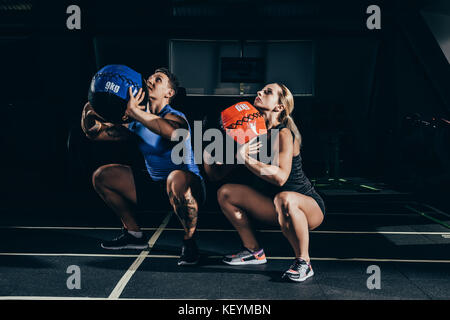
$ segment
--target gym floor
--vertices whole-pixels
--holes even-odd
[[[141,212],[139,216],[141,224],[150,237],[150,249],[141,251],[137,250],[108,251],[100,247],[101,240],[114,238],[120,230],[116,217],[108,209],[91,211],[72,208],[52,208],[43,214],[30,210],[3,210],[0,237],[0,299],[53,299],[205,299],[320,300],[393,300],[402,299],[438,300],[450,298],[450,250],[450,216],[436,208],[399,196],[395,192],[375,193],[322,188],[318,187],[326,200],[328,210],[324,223],[310,234],[310,253],[315,276],[302,283],[285,282],[280,276],[291,264],[293,258],[290,246],[277,228],[257,225],[258,238],[268,257],[268,264],[256,266],[229,266],[221,263],[221,257],[240,248],[239,236],[220,212],[201,211],[198,224],[198,243],[202,256],[200,266],[179,268],[176,263],[179,256],[183,231],[173,212]],[[68,289],[68,280],[74,273],[70,266],[78,266],[80,288]],[[379,284],[378,288],[369,289],[368,284]],[[379,267],[376,272],[371,266]]]

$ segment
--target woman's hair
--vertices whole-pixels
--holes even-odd
[[[294,121],[290,115],[294,109],[294,99],[292,94],[288,88],[284,84],[280,83],[276,83],[280,88],[281,90],[279,94],[279,103],[285,107],[281,113],[278,120],[282,123],[293,132],[296,139],[298,139],[301,145],[301,135]]]

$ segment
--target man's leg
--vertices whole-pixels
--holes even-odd
[[[146,243],[142,233],[134,217],[134,208],[137,202],[136,191],[132,169],[128,166],[117,164],[103,165],[95,171],[92,178],[94,188],[99,195],[105,202],[116,214],[120,218],[125,229],[121,236],[112,241],[106,241],[102,243],[102,247],[109,249],[116,249],[127,248],[142,249],[146,247]]]
[[[136,205],[136,192],[132,170],[129,166],[118,164],[110,164],[99,167],[94,173],[92,178],[92,182],[95,190],[105,202],[116,214],[121,220],[126,229],[132,231],[140,231],[133,214],[133,206]]]
[[[198,212],[199,206],[202,200],[202,196],[203,192],[200,178],[191,172],[179,170],[173,170],[167,178],[167,193],[171,204],[180,221],[183,226],[185,232],[181,257],[177,264],[182,265],[196,264],[198,261],[198,251],[193,237],[197,226]]]
[[[185,231],[184,240],[187,240],[192,238],[196,230],[199,206],[199,202],[203,191],[200,189],[202,188],[200,178],[191,172],[179,170],[176,170],[171,172],[167,179],[167,192],[170,202],[182,225]]]

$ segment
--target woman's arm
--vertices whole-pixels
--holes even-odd
[[[291,172],[293,152],[293,139],[289,129],[282,129],[279,133],[278,137],[274,145],[279,147],[273,148],[275,152],[275,163],[271,164],[266,164],[257,160],[249,155],[257,153],[260,145],[252,145],[253,140],[243,146],[239,151],[239,155],[246,166],[250,171],[266,181],[277,186],[283,186],[286,182]]]
[[[81,127],[86,136],[87,137],[92,140],[99,141],[122,141],[127,139],[133,134],[126,128],[127,124],[115,124],[107,122],[101,116],[97,114],[88,101],[84,107],[82,112],[81,123]]]

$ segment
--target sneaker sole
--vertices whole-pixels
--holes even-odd
[[[108,247],[101,245],[101,246],[103,249],[112,250],[132,249],[143,250],[148,248],[148,245],[140,245],[142,246],[136,245],[128,245],[120,247]]]
[[[296,282],[302,282],[306,280],[314,275],[314,272],[313,271],[309,273],[306,277],[302,278],[295,279],[291,277],[289,275],[285,276],[290,280]]]
[[[221,261],[224,262],[225,264],[232,265],[258,265],[267,263],[267,261],[265,258],[264,260],[260,260],[244,261],[235,262]]]
[[[196,265],[200,262],[199,261],[191,262],[182,261],[178,261],[177,264],[179,266],[191,266]]]

